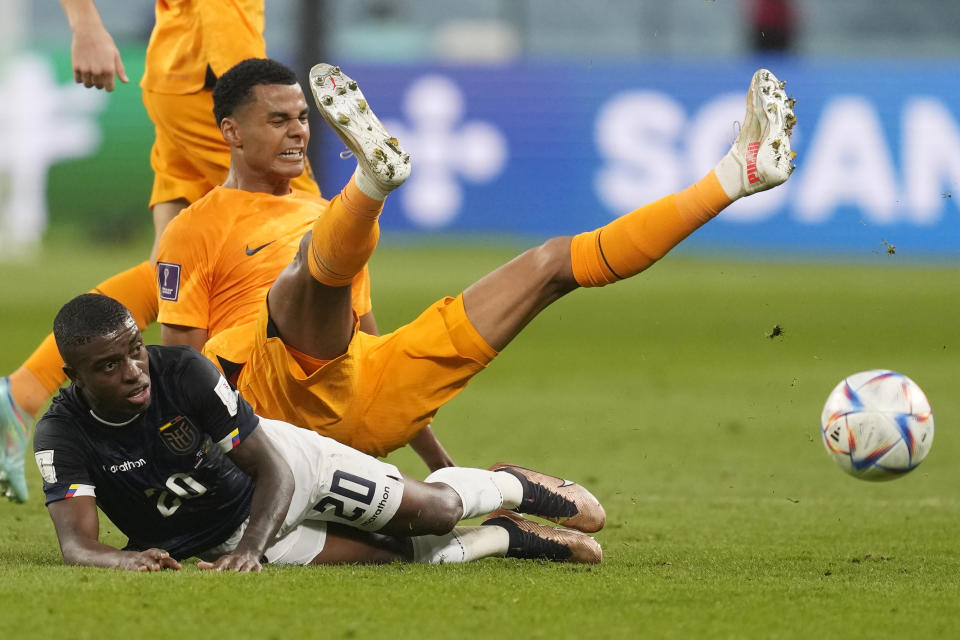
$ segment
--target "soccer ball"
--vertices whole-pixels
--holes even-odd
[[[918,466],[929,452],[934,437],[934,421],[929,401],[918,385],[904,375],[888,370],[870,370],[851,375],[839,383],[828,397],[821,416],[821,434],[828,452],[841,469],[858,478],[871,481],[890,480],[901,476]]]

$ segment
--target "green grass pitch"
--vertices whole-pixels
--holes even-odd
[[[42,499],[36,465],[27,463],[32,497],[26,506],[0,503],[0,638],[250,637],[255,638],[485,638],[517,635],[530,638],[894,638],[951,637],[960,618],[960,500],[958,358],[960,354],[960,269],[906,264],[897,256],[880,255],[859,265],[715,260],[671,255],[640,278],[600,290],[577,291],[543,314],[481,375],[437,416],[436,430],[459,464],[476,467],[507,460],[577,479],[592,489],[608,509],[608,526],[597,536],[605,550],[604,564],[593,568],[491,559],[469,565],[312,568],[268,568],[260,575],[202,575],[190,561],[182,572],[147,575],[64,567]],[[818,417],[829,390],[847,374],[881,366],[909,374],[929,395],[938,427],[931,454],[918,470],[892,483],[871,484],[847,477],[831,463],[820,441]],[[57,245],[30,265],[0,264],[0,372],[14,368],[48,330],[54,311],[66,298],[147,254],[143,247],[91,251]],[[514,248],[438,244],[429,248],[382,246],[372,263],[375,309],[382,329],[397,327],[439,297],[459,290],[514,254]],[[406,472],[422,478],[426,472],[411,453],[391,457]],[[121,545],[124,539],[104,520],[103,539]]]

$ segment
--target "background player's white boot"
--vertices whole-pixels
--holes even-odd
[[[790,138],[796,119],[793,109],[796,100],[788,97],[785,91],[786,83],[778,80],[773,73],[765,69],[759,69],[753,76],[746,98],[746,113],[738,136],[731,148],[715,169],[718,180],[726,193],[732,200],[777,186],[787,180],[793,169],[792,161],[795,154],[790,148]]]
[[[371,109],[357,83],[337,67],[321,62],[311,69],[309,76],[310,87],[321,115],[333,129],[356,158],[365,177],[373,181],[383,197],[401,185],[410,174],[410,156],[402,150],[397,139],[390,135]]]

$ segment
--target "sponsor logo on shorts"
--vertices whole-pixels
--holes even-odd
[[[368,526],[375,522],[381,515],[390,497],[390,486],[384,486],[382,495],[373,514],[366,520],[360,524],[360,528]]]
[[[171,301],[177,301],[179,293],[181,266],[178,264],[162,262],[157,262],[157,270],[159,293],[161,299]]]

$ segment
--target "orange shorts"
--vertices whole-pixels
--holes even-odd
[[[182,198],[192,203],[225,180],[228,172],[230,159],[229,147],[223,138],[214,118],[212,90],[203,90],[193,94],[171,95],[142,90],[142,98],[148,114],[155,127],[155,139],[151,152],[151,165],[155,176],[149,206]],[[308,164],[303,174],[291,183],[292,188],[318,194],[319,189]]]
[[[306,376],[279,337],[271,336],[266,303],[257,321],[222,333],[205,346],[205,354],[223,368],[217,354],[244,356],[245,363],[236,382],[240,392],[259,415],[308,428],[371,455],[382,456],[406,444],[425,426],[430,423],[437,410],[463,389],[472,377],[486,366],[498,354],[481,338],[465,314],[462,297],[443,299],[432,305],[415,320],[391,333],[377,337],[355,330],[346,353],[324,365],[310,376]]]

